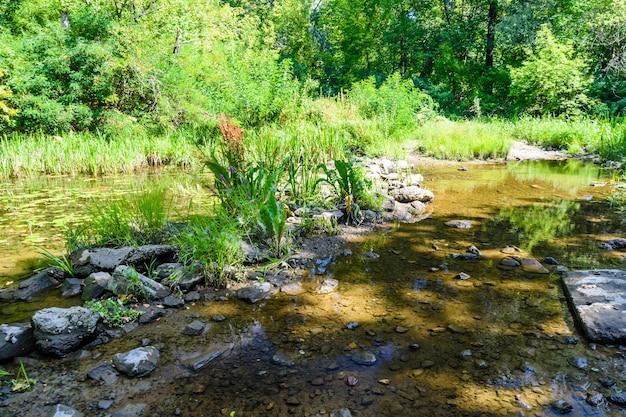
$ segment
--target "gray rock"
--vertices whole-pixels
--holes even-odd
[[[148,299],[161,299],[169,295],[171,292],[169,288],[139,273],[131,267],[124,265],[120,265],[114,270],[112,279],[108,281],[107,289],[117,295],[132,293],[136,295],[143,296]]]
[[[541,274],[549,274],[549,272],[540,262],[533,258],[522,258],[521,261],[522,270],[525,272]]]
[[[215,322],[222,322],[226,320],[226,318],[224,315],[220,314],[216,314],[211,317],[211,320]]]
[[[269,255],[266,253],[253,246],[246,241],[242,241],[240,245],[240,249],[245,259],[244,264],[250,265],[258,263],[268,259]]]
[[[202,334],[205,328],[205,324],[201,321],[197,320],[191,323],[190,323],[183,329],[182,333],[186,335],[191,335],[193,336]]]
[[[377,360],[376,355],[369,351],[360,351],[352,354],[350,359],[357,364],[361,365],[370,366],[375,364]]]
[[[391,191],[390,195],[397,201],[403,203],[410,203],[414,201],[419,201],[423,203],[430,202],[434,200],[434,194],[429,190],[423,189],[417,186],[410,186],[402,188],[396,189]]]
[[[559,413],[560,414],[565,414],[569,413],[573,411],[573,406],[564,400],[563,399],[559,399],[551,404],[552,409]]]
[[[83,417],[84,415],[83,413],[69,406],[67,406],[62,404],[58,404],[53,407],[51,411],[48,415],[48,417]]]
[[[444,223],[446,226],[459,229],[467,229],[471,228],[472,225],[470,220],[451,220]]]
[[[330,417],[352,417],[350,410],[346,408],[342,408],[340,409],[336,409],[331,412]]]
[[[330,278],[325,278],[317,288],[315,292],[318,294],[327,294],[333,292],[337,289],[338,285],[338,281],[336,279]]]
[[[382,207],[383,210],[390,212],[394,211],[396,203],[394,198],[389,196],[384,195],[386,196],[383,196]]]
[[[520,262],[512,258],[504,258],[500,261],[500,265],[507,267],[513,268],[518,267],[520,266]]]
[[[113,401],[111,400],[100,400],[97,405],[98,409],[102,410],[106,410],[110,408],[113,404]]]
[[[614,239],[606,241],[600,244],[599,247],[604,250],[617,250],[621,249],[626,248],[626,239],[622,238],[616,238],[618,239]]]
[[[277,351],[272,357],[272,363],[276,364],[277,365],[291,367],[295,366],[296,363],[294,358],[293,355],[288,355],[286,352],[282,351]]]
[[[131,247],[127,247],[118,249],[108,248],[84,249],[70,254],[70,259],[74,267],[75,274],[79,276],[86,276],[97,271],[112,271],[126,260],[135,249]]]
[[[164,298],[163,303],[164,306],[172,308],[180,308],[184,307],[184,301],[181,297],[169,295]]]
[[[163,245],[145,245],[134,248],[125,260],[125,264],[130,265],[149,265],[154,260],[166,260],[168,261],[174,258],[178,250],[177,246]]]
[[[158,367],[159,359],[159,352],[154,346],[149,346],[145,347],[140,347],[127,352],[114,355],[113,359],[113,363],[118,371],[132,377],[142,377],[148,375]]]
[[[111,417],[142,417],[145,415],[147,408],[147,404],[128,404],[120,410],[114,413]]]
[[[626,339],[626,326],[624,326],[624,311],[626,311],[626,271],[618,270],[580,270],[578,271],[570,271],[561,275],[569,302],[577,320],[590,340],[605,343],[620,343]]]
[[[117,382],[118,378],[119,372],[115,369],[110,361],[106,361],[88,371],[87,376],[92,379],[96,381],[102,381],[106,385],[111,385]]]
[[[622,392],[620,393],[613,394],[608,397],[608,401],[621,407],[626,407],[626,392]]]
[[[38,293],[54,286],[55,278],[57,269],[53,268],[48,268],[27,279],[20,282],[17,286],[2,290],[0,290],[0,301],[27,301],[34,295]]]
[[[280,291],[288,295],[299,295],[305,293],[306,291],[301,282],[292,282],[284,285],[280,287]]]
[[[75,278],[67,278],[63,283],[61,289],[61,296],[64,298],[70,298],[81,294],[83,280]]]
[[[0,362],[19,356],[25,356],[32,352],[35,348],[35,340],[32,327],[31,327],[30,323],[17,323],[13,324],[0,324]]]
[[[568,362],[573,366],[579,369],[583,370],[589,367],[587,358],[581,357],[570,357],[569,359],[568,357]]]
[[[98,298],[108,290],[108,284],[112,277],[108,272],[94,272],[85,279],[83,284],[84,286],[82,294],[82,299],[86,301]]]
[[[257,302],[265,299],[269,297],[271,293],[272,287],[269,282],[259,283],[261,282],[256,282],[250,286],[245,288],[240,289],[237,293],[238,298],[253,304]]]
[[[45,353],[61,357],[93,339],[95,335],[100,316],[91,310],[81,307],[73,307],[65,309],[53,307],[51,308],[43,309],[36,312],[31,319],[34,331],[34,336],[36,340],[36,346]]]
[[[197,371],[205,367],[212,361],[222,355],[228,348],[228,346],[223,344],[214,344],[204,348],[202,351],[196,353],[192,356],[181,359],[181,363],[189,369],[193,371]]]

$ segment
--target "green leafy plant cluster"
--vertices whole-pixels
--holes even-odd
[[[111,298],[97,301],[89,301],[85,303],[85,307],[92,310],[101,316],[105,324],[111,327],[124,327],[126,324],[135,320],[142,314],[142,312],[129,308],[125,307],[123,302],[119,299]]]
[[[36,381],[28,376],[22,361],[20,361],[20,367],[17,373],[14,378],[12,378],[6,382],[12,386],[11,391],[16,392],[30,391],[35,383],[36,385]],[[7,371],[0,369],[0,379],[6,377],[10,377],[13,375]]]
[[[103,204],[95,201],[91,207],[90,221],[71,229],[68,233],[69,248],[104,246],[118,247],[159,243],[165,240],[165,228],[168,217],[169,203],[167,191],[163,189],[155,189],[142,192]]]
[[[359,223],[363,220],[360,211],[362,205],[367,207],[368,201],[368,194],[371,188],[372,184],[370,180],[366,179],[363,169],[353,161],[334,160],[334,168],[329,168],[324,164],[319,166],[325,176],[319,179],[318,183],[326,183],[332,187],[340,204],[346,215],[346,223]]]
[[[71,260],[62,253],[60,252],[58,256],[47,250],[43,248],[39,250],[40,254],[44,256],[48,260],[50,265],[59,269],[68,277],[74,277],[74,268]]]

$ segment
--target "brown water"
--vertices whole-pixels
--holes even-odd
[[[537,275],[498,267],[506,245],[514,245],[523,250],[515,255],[541,259],[550,255],[569,268],[618,267],[623,263],[620,255],[599,252],[597,242],[623,235],[623,225],[603,201],[613,188],[590,185],[608,181],[594,166],[525,163],[506,166],[470,166],[468,171],[458,171],[456,167],[425,167],[422,171],[435,195],[431,217],[413,225],[390,225],[378,233],[348,244],[353,256],[318,259],[329,262],[325,275],[306,269],[298,270],[307,292],[293,297],[282,294],[253,306],[236,300],[200,302],[183,311],[171,312],[158,322],[135,329],[128,336],[62,360],[42,360],[33,365],[41,368],[35,391],[11,398],[5,411],[21,406],[28,416],[42,415],[47,405],[61,401],[93,415],[106,415],[128,403],[148,403],[149,415],[220,416],[323,416],[338,408],[348,408],[354,416],[559,416],[549,405],[560,398],[574,406],[569,416],[624,416],[622,408],[606,405],[594,407],[585,402],[586,395],[598,391],[607,396],[624,388],[624,382],[609,390],[598,382],[609,377],[626,381],[626,362],[621,348],[590,345],[579,336],[564,300],[557,274]],[[87,370],[115,354],[138,346],[141,339],[161,348],[161,366],[149,378],[130,380],[124,378],[108,387],[83,378]],[[182,362],[220,348],[224,353],[199,372],[189,371]],[[183,325],[199,318],[211,326],[202,336],[180,336]],[[339,280],[338,291],[323,296],[312,291],[327,275]],[[463,254],[472,244],[480,249],[484,258],[474,261],[453,260],[452,254]],[[464,230],[445,227],[444,222],[456,219],[471,219],[473,228]],[[357,365],[354,358],[365,351],[375,355],[375,364]],[[96,402],[110,397],[114,404],[109,411],[97,411]],[[584,371],[569,364],[572,358],[586,358],[590,365]],[[214,314],[226,315],[226,322],[210,323]],[[471,275],[467,280],[456,279],[460,271]],[[349,376],[359,381],[352,387],[347,383]],[[369,252],[380,254],[379,259],[365,256]]]

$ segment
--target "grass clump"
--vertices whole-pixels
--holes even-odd
[[[168,194],[165,189],[153,189],[115,200],[106,205],[95,201],[91,208],[89,221],[67,232],[68,246],[73,249],[81,247],[94,247],[98,246],[109,247],[137,246],[148,244],[161,243],[165,238],[164,231],[169,213]]]
[[[125,307],[123,301],[119,299],[111,298],[97,301],[89,301],[85,303],[85,307],[93,311],[102,317],[104,324],[111,327],[122,327],[138,318],[142,313],[142,312]]]
[[[467,120],[459,121],[452,121],[441,118],[428,121],[418,128],[415,133],[419,150],[427,155],[442,159],[459,160],[501,158],[506,156],[511,146],[512,140],[504,123],[494,122],[471,121]]]
[[[25,369],[25,367],[22,361],[20,361],[20,367],[17,373],[14,378],[12,378],[6,382],[12,386],[11,391],[14,392],[19,392],[30,391],[35,383],[36,385],[36,380],[29,377]],[[0,378],[13,376],[7,371],[0,369]]]

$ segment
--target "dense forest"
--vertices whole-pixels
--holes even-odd
[[[107,134],[138,125],[155,133],[180,128],[215,129],[218,113],[228,114],[244,126],[259,126],[303,113],[306,98],[341,95],[366,96],[380,87],[411,92],[420,105],[450,118],[485,116],[514,117],[522,115],[541,116],[622,115],[626,106],[626,3],[622,0],[422,0],[79,0],[0,0],[0,128],[5,132],[45,132],[89,131]]]

